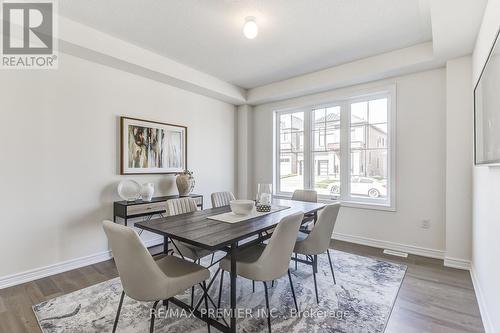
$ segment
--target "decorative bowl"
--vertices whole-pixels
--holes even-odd
[[[123,200],[128,201],[133,201],[137,200],[140,196],[141,192],[141,185],[135,181],[131,180],[124,180],[119,183],[117,190],[119,195]]]
[[[254,201],[250,200],[231,200],[230,203],[231,210],[234,214],[239,215],[247,215],[251,213],[254,207],[255,203]]]

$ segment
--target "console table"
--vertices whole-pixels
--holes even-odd
[[[166,212],[166,201],[173,199],[179,198],[179,195],[174,195],[170,196],[153,197],[151,201],[135,200],[137,201],[118,201],[114,202],[113,213],[113,219],[115,223],[118,217],[123,218],[125,226],[127,226],[128,219],[147,216],[152,216],[158,214],[162,214]],[[199,208],[203,211],[203,196],[198,194],[190,194],[189,197],[195,199]]]

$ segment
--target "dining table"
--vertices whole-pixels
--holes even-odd
[[[221,322],[218,318],[213,318],[176,298],[169,299],[172,303],[188,311],[222,332],[235,333],[237,328],[236,303],[236,285],[237,281],[236,260],[238,250],[262,241],[272,235],[266,231],[274,229],[284,217],[300,212],[308,216],[317,216],[318,211],[325,207],[326,203],[319,203],[281,199],[273,199],[272,206],[280,206],[280,210],[235,223],[230,223],[212,219],[216,215],[232,212],[230,206],[206,209],[184,214],[164,217],[136,223],[135,227],[163,236],[164,240],[164,253],[168,254],[168,248],[169,240],[179,241],[211,251],[224,251],[230,259],[230,315],[229,322],[225,321]]]

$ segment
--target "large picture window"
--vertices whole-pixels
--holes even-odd
[[[276,111],[276,141],[275,186],[277,195],[289,196],[294,190],[308,188],[316,190],[321,199],[339,199],[346,202],[394,207],[394,137],[395,129],[394,94],[390,88],[385,92],[338,100],[323,106],[298,108],[292,111]]]

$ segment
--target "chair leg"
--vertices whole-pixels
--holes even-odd
[[[269,305],[269,301],[267,283],[264,281],[263,281],[265,293],[265,299],[266,303],[267,315],[268,329],[269,333],[271,333],[271,317]]]
[[[154,332],[154,328],[155,314],[156,308],[159,302],[160,301],[155,301],[153,305],[152,311],[151,311],[150,328],[150,333],[152,333]]]
[[[125,294],[125,293],[126,292],[122,291],[121,295],[117,312],[114,323],[112,332],[115,333],[117,326],[121,310]]]
[[[224,274],[224,270],[221,270],[221,276],[220,281],[219,292],[217,308],[220,309],[221,303],[221,297],[223,284]]]
[[[298,255],[299,254],[295,253],[295,260],[296,258],[295,263],[295,271],[297,271],[298,265],[297,258],[298,260]]]
[[[334,283],[335,285],[336,283],[336,281],[333,268],[332,262],[329,250],[327,248],[327,253],[329,261],[330,266],[333,279]]]
[[[254,294],[255,290],[255,282],[256,281],[252,280],[252,291]]]
[[[212,265],[214,260],[215,253],[216,252],[212,253],[211,259],[210,266]]]
[[[271,288],[274,288],[274,280],[272,280],[271,284]]]
[[[295,306],[295,307],[298,313],[298,306],[295,293],[293,284],[291,276],[290,270],[288,270],[288,276],[291,289]]]
[[[319,300],[317,284],[316,276],[317,268],[317,256],[316,254],[313,258],[313,275],[315,291],[317,303],[319,304]]]
[[[191,289],[191,308],[193,307],[194,303],[194,295],[195,287],[194,285]],[[201,259],[196,259],[198,260],[194,260],[194,263],[199,264],[201,263]]]
[[[206,286],[206,282],[204,281],[202,282],[203,286],[205,307],[206,311],[207,319],[208,319],[209,318],[208,313],[209,313],[208,302],[208,291]],[[210,324],[207,320],[207,323],[208,333],[210,333]]]

